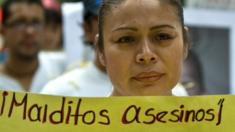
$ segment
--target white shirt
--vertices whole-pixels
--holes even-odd
[[[39,93],[44,86],[51,80],[61,75],[64,70],[63,66],[61,65],[61,61],[60,59],[56,59],[53,57],[49,57],[51,56],[43,53],[40,53],[39,58],[39,66],[32,80],[31,86],[30,87],[29,92],[38,93]],[[13,91],[26,92],[19,82],[13,78],[5,74],[1,73],[0,76],[0,90],[8,90]]]
[[[186,90],[183,85],[182,86],[179,82],[172,90],[172,95],[175,96],[188,96],[188,94]]]
[[[41,93],[46,94],[56,95],[69,96],[90,97],[107,97],[112,91],[112,85],[107,75],[98,69],[94,64],[95,63],[89,63],[87,67],[75,69],[76,70],[71,71],[60,77],[48,83],[43,89]]]
[[[78,68],[82,68],[87,66],[87,65],[95,60],[95,55],[93,47],[90,45],[83,44],[84,46],[84,50],[81,58],[77,60],[72,63],[68,64],[67,69],[66,67],[66,71],[71,71]]]

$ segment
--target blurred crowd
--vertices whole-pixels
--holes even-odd
[[[83,37],[81,41],[85,47],[89,47],[88,49],[84,48],[83,57],[87,58],[79,58],[73,63],[67,64],[67,54],[64,50],[65,45],[63,28],[64,22],[61,3],[55,0],[5,0],[2,4],[0,19],[1,23],[0,59],[1,63],[0,72],[0,90],[8,90],[28,92],[71,96],[106,97],[110,95],[112,91],[112,85],[106,73],[105,67],[103,67],[95,53],[95,39],[98,29],[98,10],[102,0],[87,0],[81,1],[83,6],[83,10],[82,14],[83,22],[80,26],[84,33]],[[180,96],[195,95],[199,95],[204,94],[202,68],[201,70],[200,62],[197,57],[193,52],[189,52],[189,56],[184,65],[181,83],[179,83],[173,91],[174,95]],[[88,55],[92,57],[85,57]]]

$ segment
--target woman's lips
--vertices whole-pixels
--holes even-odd
[[[164,77],[164,73],[154,72],[143,72],[133,77],[134,80],[145,83],[152,83],[157,81],[161,79],[162,77],[163,75]]]

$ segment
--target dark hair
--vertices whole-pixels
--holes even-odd
[[[92,19],[98,17],[99,8],[102,2],[102,0],[83,0],[83,2],[82,0],[84,9],[83,14],[83,18],[87,23],[91,23]]]
[[[53,23],[61,25],[62,23],[62,15],[60,10],[58,11],[50,9],[46,9],[45,12],[46,23]]]
[[[61,10],[45,9],[45,23],[46,25],[51,24],[56,24],[54,25],[62,27],[63,20],[62,18],[62,14]],[[59,48],[63,48],[64,44],[63,46],[63,32],[61,32],[60,39],[60,43]]]
[[[90,24],[94,18],[97,18],[98,16],[90,12],[86,12],[83,17],[84,21]]]
[[[103,29],[104,21],[105,17],[108,13],[109,12],[118,5],[127,0],[103,0],[103,2],[100,8],[99,14],[98,27],[99,36],[98,43],[98,47],[97,45],[98,50],[102,51],[104,47],[103,42],[103,37],[104,39],[103,33]],[[160,0],[160,1],[169,3],[171,5],[175,7],[177,11],[177,13],[179,17],[182,27],[183,37],[185,45],[186,44],[188,44],[188,37],[187,33],[184,28],[185,23],[184,25],[183,8],[181,2],[181,0]]]
[[[24,3],[31,4],[35,4],[40,5],[43,9],[43,6],[41,0],[4,0],[4,2],[2,4],[2,8],[3,16],[2,21],[3,25],[5,25],[7,20],[11,14],[10,13],[10,9],[11,5],[13,5],[15,3]]]

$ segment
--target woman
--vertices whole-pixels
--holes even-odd
[[[183,12],[180,1],[176,0],[104,0],[103,4],[101,7],[99,17],[99,33],[97,47],[100,60],[106,68],[112,82],[114,88],[113,95],[116,96],[124,96],[155,95],[172,95],[171,90],[177,83],[180,77],[182,64],[185,57],[187,56],[188,46],[186,34],[186,28],[184,27]]]

